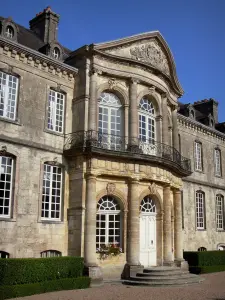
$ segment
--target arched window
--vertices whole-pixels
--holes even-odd
[[[140,211],[143,213],[156,213],[156,206],[154,201],[151,197],[147,196],[146,197],[145,196],[141,202],[140,207]]]
[[[13,158],[8,156],[0,155],[0,216],[3,217],[10,217],[10,213],[12,202],[12,196],[13,176]]]
[[[12,27],[13,26],[8,26],[6,27],[5,36],[12,39],[14,35],[14,31]]]
[[[117,200],[112,196],[103,196],[98,202],[97,206],[96,229],[96,247],[97,249],[109,244],[115,244],[119,247],[122,247],[121,242],[122,242],[121,235],[121,213],[120,206]]]
[[[60,51],[56,46],[53,50],[53,56],[55,59],[59,59],[60,55]]]
[[[2,251],[0,251],[0,258],[9,258],[9,256],[10,256],[8,252]]]
[[[122,143],[121,137],[123,134],[123,126],[122,105],[120,100],[115,94],[108,92],[103,92],[100,96],[99,106],[98,125],[99,138],[100,138],[102,145],[105,149],[120,150]]]
[[[198,250],[199,252],[206,251],[208,250],[204,247],[199,247]]]
[[[201,191],[196,191],[196,225],[197,229],[205,229],[206,220],[205,219],[205,194]]]
[[[155,123],[156,125],[155,118],[155,111],[154,107],[152,103],[148,98],[144,97],[140,100],[139,107],[139,132],[140,146],[144,153],[147,154],[151,155],[155,155],[155,148],[153,145],[155,144],[156,136],[156,128]]]
[[[217,230],[223,230],[224,228],[224,197],[222,195],[218,194],[217,196],[216,194],[216,222]]]
[[[62,253],[60,251],[54,250],[47,250],[42,252],[41,253],[41,258],[50,257],[58,257],[62,256]]]
[[[223,244],[219,244],[217,247],[218,250],[225,251],[225,245]]]

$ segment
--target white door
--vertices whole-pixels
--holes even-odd
[[[141,213],[140,218],[140,263],[144,266],[146,267],[151,266],[156,266],[156,219],[156,215],[151,213]]]

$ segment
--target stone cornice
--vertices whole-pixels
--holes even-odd
[[[213,128],[207,126],[197,121],[182,115],[178,113],[177,115],[178,117],[178,121],[187,128],[191,128],[197,131],[199,131],[205,134],[209,135],[213,137],[217,137],[219,139],[223,141],[225,141],[225,134]]]
[[[7,39],[3,37],[0,37],[0,54],[16,59],[16,60],[29,65],[35,67],[40,70],[51,73],[51,74],[68,80],[73,81],[78,71],[77,69],[62,62],[58,61],[43,54],[39,52],[17,43]]]

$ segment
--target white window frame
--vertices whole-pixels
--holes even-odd
[[[58,60],[60,56],[60,52],[59,48],[55,47],[53,50],[53,57]]]
[[[45,163],[43,169],[42,193],[41,219],[44,220],[50,220],[57,221],[61,220],[62,202],[63,204],[62,197],[62,193],[63,173],[63,168],[58,166],[52,165]],[[55,182],[56,186],[58,182],[60,183],[60,192],[57,198],[59,198],[59,203],[54,203],[53,198],[54,200],[53,189],[54,189],[53,182]],[[55,209],[54,211],[52,208],[52,204],[59,205],[59,210]],[[53,173],[54,168],[60,169],[62,173]],[[59,217],[51,217],[53,211],[56,215],[57,211],[59,213]],[[60,176],[60,181],[56,181],[53,178],[53,176]],[[48,212],[48,216],[46,217],[44,212]],[[47,188],[49,188],[49,195],[47,192]],[[45,206],[47,204],[48,204],[48,208],[47,210]],[[44,184],[47,184],[47,180],[49,182],[48,186]],[[46,200],[47,196],[48,194],[48,201]],[[47,172],[48,169],[50,169],[50,172]],[[55,194],[57,189],[55,188]]]
[[[215,175],[221,177],[221,153],[219,149],[214,149],[214,154],[215,170]]]
[[[42,251],[40,254],[41,258],[54,257],[61,257],[62,255],[63,254],[59,251],[57,250],[44,250],[46,251]]]
[[[97,223],[96,226],[96,250],[101,248],[101,246],[103,243],[101,241],[101,237],[103,236],[105,240],[105,244],[103,245],[115,244],[119,244],[119,247],[122,248],[122,219],[121,210],[113,210],[115,209],[110,210],[98,209],[96,217],[96,223],[98,222],[99,222],[100,226],[97,226]],[[115,241],[115,240],[112,242],[109,241],[109,230],[117,230],[119,229],[119,241]],[[120,228],[115,227],[115,224],[113,228],[111,227],[109,227],[109,222],[116,222],[109,220],[112,215],[114,216],[114,220],[115,220],[115,216],[119,216],[119,221],[115,221],[117,222],[119,223],[119,227]],[[100,199],[100,200],[104,199],[108,199],[110,198],[112,199],[119,205],[117,200],[114,197],[110,196],[105,196]],[[101,234],[101,229],[104,229],[105,231],[105,235]],[[105,217],[105,221],[102,221],[101,218],[102,215],[106,216]],[[105,228],[101,227],[101,222],[103,225],[105,222]],[[97,243],[97,237],[98,235],[99,236],[99,240]],[[99,233],[97,236],[97,229],[98,231],[99,229]],[[101,217],[99,218],[99,220],[97,216]]]
[[[55,91],[51,89],[50,88],[48,99],[48,111],[47,126],[48,130],[62,134],[64,130],[64,121],[65,101],[65,94],[60,92]],[[60,116],[63,119],[61,120],[60,121]],[[61,125],[58,123],[62,122],[62,124]],[[59,102],[62,101],[62,103]],[[62,106],[61,108],[59,107]]]
[[[2,162],[2,158],[6,159],[7,162],[10,161],[11,161],[11,167],[10,182],[6,181],[3,182],[7,183],[6,182],[10,184],[10,189],[6,189],[6,188],[3,189],[4,193],[5,196],[7,190],[8,194],[9,192],[9,197],[7,197],[7,199],[9,202],[9,204],[7,206],[5,205],[4,204],[6,200],[6,197],[3,197],[3,213],[1,214],[0,215],[1,218],[10,218],[11,213],[12,197],[12,187],[13,183],[14,169],[14,160],[12,157],[6,156],[2,155],[4,156],[0,156],[0,174],[1,176],[3,168]],[[4,214],[4,208],[7,207],[8,209],[8,214]],[[7,164],[3,166],[9,166],[8,163]],[[7,174],[9,174],[8,172]],[[6,184],[5,185],[6,187]]]
[[[12,39],[14,35],[14,31],[12,27],[11,26],[7,26],[6,29],[6,30],[5,34],[7,38],[11,38]]]
[[[11,120],[15,120],[16,118],[17,107],[18,87],[18,81],[19,81],[17,77],[0,71],[0,117],[6,118]],[[11,110],[13,107],[14,111],[12,113]],[[3,109],[1,109],[1,105],[3,105]],[[11,104],[14,102],[14,105]]]
[[[197,171],[201,171],[203,170],[202,155],[202,144],[199,142],[195,142],[195,170]]]
[[[217,194],[219,195],[216,195],[216,227],[218,231],[223,230],[224,230],[224,198],[221,194]]]
[[[10,256],[10,254],[8,252],[4,251],[0,251],[0,259],[3,258],[9,258]],[[3,257],[4,256],[6,257]]]
[[[196,203],[196,228],[199,230],[204,230],[205,228],[205,195],[204,193],[200,191],[196,191],[195,199]]]
[[[120,139],[123,135],[123,124],[124,118],[123,120],[122,105],[120,100],[114,93],[103,92],[100,96],[98,115],[98,129],[99,137],[101,138],[102,146],[109,149],[114,150],[121,150],[121,146],[123,146],[123,141]],[[114,117],[115,121],[112,121]],[[106,126],[105,128],[104,123]]]

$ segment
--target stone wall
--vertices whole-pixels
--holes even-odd
[[[224,173],[225,175],[225,136],[218,132],[190,119],[183,117],[179,117],[179,133],[181,137],[181,151],[183,155],[191,159],[193,174],[183,179],[183,196],[184,240],[184,250],[189,250],[196,251],[200,247],[204,247],[208,250],[216,250],[219,243],[225,243],[225,231],[217,231],[216,226],[216,195],[221,194],[225,197]],[[205,193],[206,228],[205,230],[196,230],[196,205],[195,194],[198,189]],[[194,160],[194,144],[196,140],[202,143],[203,163],[203,172],[195,171]],[[221,151],[222,177],[215,176],[214,165],[214,150],[217,146]]]

